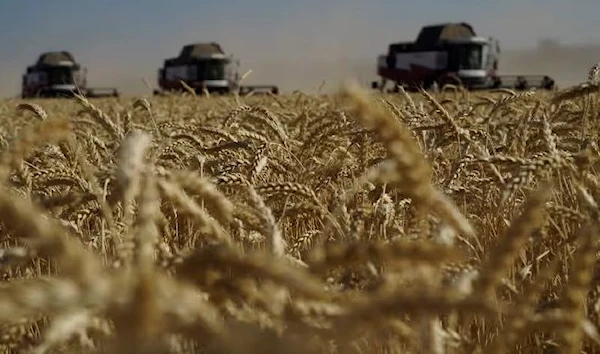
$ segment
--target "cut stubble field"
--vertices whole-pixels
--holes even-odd
[[[600,352],[598,241],[600,233],[599,123],[600,103],[597,86],[590,84],[562,93],[521,92],[470,93],[451,87],[441,92],[387,95],[368,92],[352,84],[335,95],[319,96],[297,93],[282,96],[208,97],[189,94],[136,99],[7,100],[0,102],[0,189],[0,263],[3,279],[0,288],[0,352],[65,353],[502,353]]]

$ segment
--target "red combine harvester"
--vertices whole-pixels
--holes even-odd
[[[73,97],[73,92],[81,92],[87,97],[118,97],[119,93],[116,88],[87,88],[87,68],[82,68],[75,60],[71,53],[66,51],[55,51],[42,53],[35,64],[27,67],[26,72],[22,77],[22,87],[21,98],[25,98]]]
[[[522,90],[533,88],[552,90],[555,86],[554,80],[546,75],[497,75],[500,52],[498,39],[477,36],[471,25],[467,23],[448,23],[426,26],[422,28],[415,42],[394,43],[389,45],[388,54],[378,56],[377,67],[377,73],[382,79],[381,83],[372,82],[373,89],[384,90],[388,80],[396,84],[393,91],[397,92],[400,85],[410,90],[420,87],[428,89],[437,84],[440,88],[447,84],[461,85],[469,90],[503,88]]]
[[[226,55],[221,46],[215,42],[184,45],[178,57],[166,59],[163,67],[158,70],[158,84],[161,90],[155,90],[154,95],[160,95],[164,91],[176,91],[180,92],[186,89],[182,82],[196,92],[201,93],[205,88],[208,92],[224,94],[237,91],[242,95],[254,92],[269,92],[275,94],[279,93],[278,87],[273,85],[239,85],[240,80],[238,70],[240,62],[231,56]]]

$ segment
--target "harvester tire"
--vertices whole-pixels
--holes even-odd
[[[555,81],[549,77],[548,76],[544,76],[543,80],[541,85],[543,89],[549,90],[553,90],[555,87]]]

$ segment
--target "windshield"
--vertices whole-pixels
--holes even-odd
[[[467,45],[460,45],[457,49],[459,70],[474,70],[481,69],[485,66],[483,62],[484,54],[483,45],[473,44],[469,44]]]
[[[199,80],[222,80],[226,79],[226,70],[227,60],[217,59],[211,59],[198,63],[195,67],[195,71],[194,76]]]
[[[68,67],[63,67],[59,68],[51,68],[46,71],[49,83],[53,85],[70,84],[74,84],[74,72],[72,68]]]

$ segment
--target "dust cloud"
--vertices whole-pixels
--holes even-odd
[[[545,41],[536,48],[532,49],[507,50],[502,53],[500,64],[501,69],[500,72],[506,74],[546,74],[555,79],[558,86],[563,87],[577,84],[587,80],[587,70],[593,65],[600,60],[600,44],[560,44],[553,41]]]

